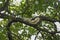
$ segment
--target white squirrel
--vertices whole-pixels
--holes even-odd
[[[37,16],[39,16],[36,11],[34,15],[33,13],[32,16],[35,17],[31,19],[31,24],[37,24],[40,20],[41,19]],[[32,21],[32,19],[33,19],[33,20]]]
[[[39,17],[35,17],[35,18],[30,19],[32,18],[24,18],[24,22],[25,21],[31,24],[37,24],[40,20],[40,18]]]
[[[39,14],[38,16],[35,12],[35,14],[33,14],[34,18],[26,18],[25,21],[29,22],[31,24],[36,24],[40,21]]]

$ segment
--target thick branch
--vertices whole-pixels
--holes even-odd
[[[16,18],[16,17],[11,15],[11,16],[4,14],[1,14],[0,17],[3,18],[10,18],[11,17],[13,23],[14,22],[20,22],[25,24],[31,26],[39,31],[45,31],[43,32],[53,33],[48,31],[49,30],[43,29],[42,29],[38,27],[34,24],[35,25],[31,24],[23,18],[22,17],[18,18]],[[52,19],[48,17],[42,16],[37,16],[42,20],[49,21],[54,23],[55,22],[57,21],[60,22],[60,20]]]
[[[60,20],[50,18],[50,17],[43,16],[39,16],[41,19],[46,21],[53,22],[53,23],[56,22],[60,22]]]

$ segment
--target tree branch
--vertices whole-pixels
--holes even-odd
[[[13,40],[13,38],[11,34],[12,34],[10,28],[10,24],[11,26],[12,21],[9,21],[6,27],[7,31],[7,35],[9,40]]]
[[[48,21],[53,23],[56,22],[60,22],[60,20],[49,18],[51,17],[42,16],[38,16],[43,20]]]
[[[50,33],[47,29],[42,29],[38,27],[35,25],[28,23],[30,22],[25,21],[25,19],[21,17],[20,18],[14,17],[16,16],[10,15],[11,16],[4,14],[0,14],[0,17],[3,18],[8,18],[6,19],[11,18],[12,20],[12,22],[20,22],[25,24],[31,26],[39,31],[43,31],[51,34],[53,33],[51,31]],[[52,19],[48,17],[42,16],[38,16],[42,21],[45,20],[46,21],[53,22],[53,23],[58,21],[59,23],[60,21],[60,20]],[[53,32],[54,33],[55,33],[57,32]]]

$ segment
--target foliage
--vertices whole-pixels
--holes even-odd
[[[34,40],[38,40],[36,39],[43,40],[41,39],[46,40],[60,40],[60,35],[58,34],[59,32],[57,34],[57,28],[55,24],[56,21],[54,22],[47,21],[49,19],[50,18],[51,18],[50,20],[54,19],[55,20],[56,18],[57,22],[60,22],[60,0],[18,0],[20,1],[16,0],[0,0],[0,17],[2,20],[0,22],[0,40],[9,40],[7,39],[12,40],[32,40],[31,37],[35,35],[35,36]],[[29,23],[24,24],[26,23],[24,22],[20,19],[18,18],[21,17],[23,18],[21,19],[26,18],[33,18],[33,16],[31,15],[36,14],[40,16],[45,16],[50,17],[48,18],[47,19],[45,22],[45,20],[40,22],[41,23],[37,25],[39,26],[35,26],[35,29],[32,24],[30,27]],[[15,22],[10,22],[13,20]],[[16,20],[15,19],[17,19],[17,23]],[[51,32],[53,33],[48,33]],[[19,21],[20,20],[22,21]]]

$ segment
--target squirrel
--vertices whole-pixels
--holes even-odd
[[[40,18],[38,17],[33,17],[35,18],[30,19],[32,18],[25,18],[25,21],[29,22],[31,24],[37,24],[40,20]]]

